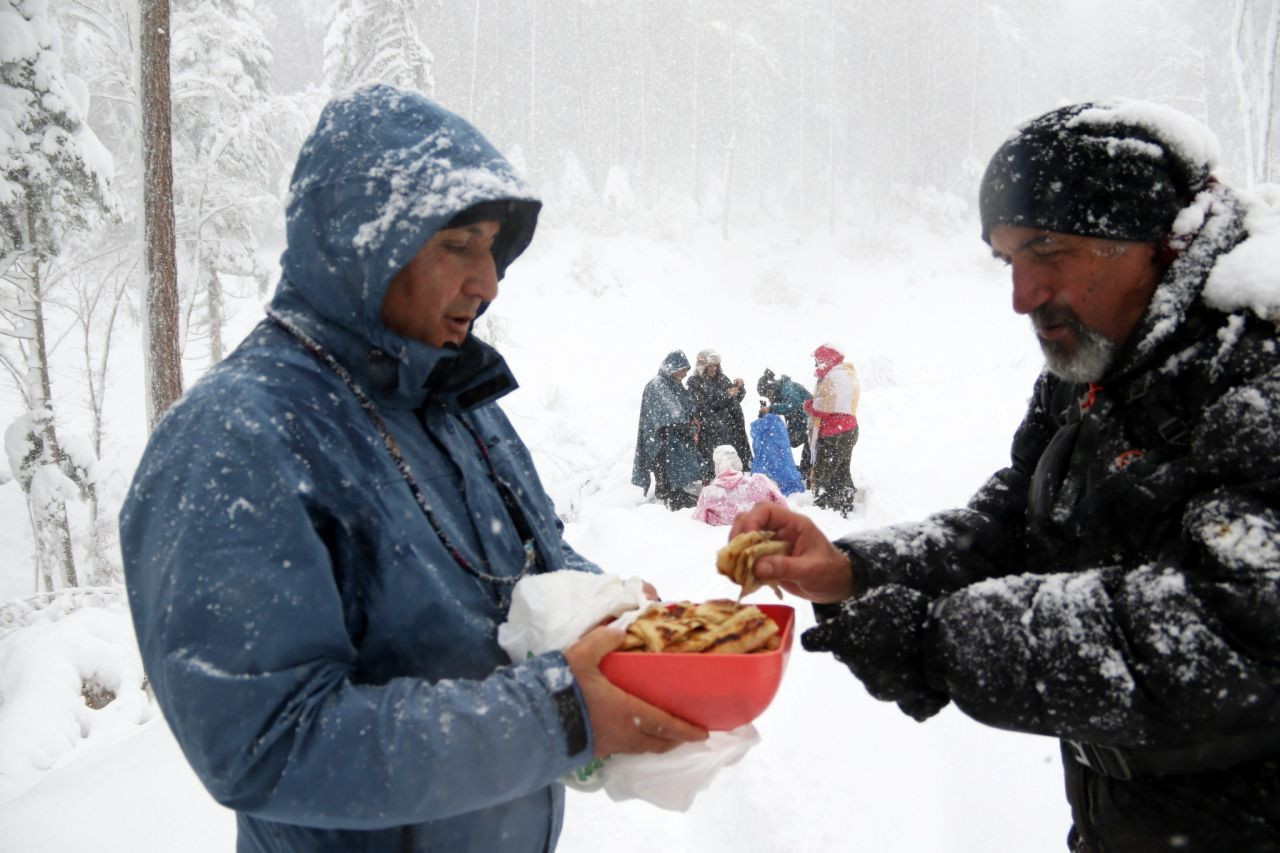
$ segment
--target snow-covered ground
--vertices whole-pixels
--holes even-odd
[[[523,386],[504,405],[529,445],[564,518],[571,543],[611,572],[647,577],[668,598],[725,597],[731,590],[712,566],[726,533],[646,501],[629,482],[640,391],[669,350],[719,349],[727,375],[747,380],[747,418],[755,416],[755,381],[766,365],[812,386],[811,349],[826,340],[844,347],[862,376],[861,438],[852,465],[866,501],[849,520],[794,500],[830,535],[905,520],[961,502],[1007,457],[1008,444],[1041,361],[1027,323],[1010,312],[1007,276],[969,225],[959,232],[941,230],[924,221],[845,228],[843,238],[785,228],[732,233],[675,219],[602,233],[547,220],[529,252],[514,266],[484,324],[484,333],[504,351]],[[1063,849],[1068,820],[1054,740],[987,730],[950,708],[923,725],[876,701],[828,655],[808,655],[796,647],[779,694],[757,724],[762,740],[739,764],[722,772],[686,813],[667,812],[642,802],[615,803],[602,793],[571,793],[560,850],[874,851],[1031,851]],[[41,620],[0,637],[0,850],[227,851],[234,845],[234,818],[204,794],[144,692],[125,607],[107,604]],[[29,582],[25,512],[13,482],[0,486],[0,542],[11,561],[0,568],[0,594],[19,595]],[[114,458],[125,480],[145,441],[140,377],[119,375],[113,386]],[[92,711],[81,694],[85,679],[111,689],[117,700]],[[256,318],[256,306],[244,306],[236,320],[240,335]],[[806,605],[794,600],[801,630],[813,622]]]

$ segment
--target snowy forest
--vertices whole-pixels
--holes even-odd
[[[1247,186],[1276,176],[1276,56],[1280,6],[1263,0],[1134,0],[1120,4],[1086,0],[952,0],[922,4],[756,0],[371,0],[171,2],[169,35],[172,212],[151,211],[151,219],[172,218],[171,259],[148,266],[143,156],[145,65],[139,4],[126,0],[5,0],[0,111],[3,291],[0,305],[7,471],[0,478],[25,496],[28,536],[16,534],[21,518],[8,515],[4,592],[19,595],[121,582],[113,531],[118,489],[106,495],[103,480],[127,474],[112,464],[112,430],[137,430],[138,424],[103,419],[112,391],[142,379],[113,343],[144,328],[150,285],[170,267],[176,276],[178,371],[189,380],[228,351],[227,318],[236,302],[260,302],[269,291],[283,195],[295,150],[328,96],[362,80],[384,80],[422,90],[475,123],[530,176],[547,201],[547,217],[597,228],[661,228],[673,211],[729,237],[735,229],[765,224],[846,234],[907,209],[951,225],[967,215],[986,156],[1013,122],[1050,103],[1044,93],[1108,92],[1121,79],[1130,93],[1178,107],[1214,127],[1223,145],[1224,176]]]
[[[978,238],[975,196],[988,157],[1017,123],[1065,101],[1126,96],[1173,106],[1208,124],[1221,143],[1220,177],[1241,188],[1280,180],[1280,0],[378,0],[0,0],[0,427],[0,806],[67,762],[92,725],[23,745],[2,734],[46,712],[19,711],[15,692],[34,665],[5,640],[82,610],[115,612],[112,647],[128,645],[117,517],[150,429],[170,404],[257,322],[277,280],[285,195],[298,148],[331,95],[375,79],[417,89],[471,121],[527,176],[545,202],[534,247],[506,280],[513,295],[476,326],[507,355],[523,385],[510,406],[576,546],[638,572],[645,567],[625,551],[671,520],[627,484],[640,389],[669,349],[719,346],[727,371],[752,385],[764,364],[803,376],[806,350],[823,337],[857,336],[868,414],[863,440],[904,451],[896,462],[855,459],[874,505],[851,525],[886,524],[961,501],[1000,460],[1040,363],[1032,336],[1008,309],[1007,282]],[[889,426],[936,420],[941,386],[975,375],[1003,388],[990,412],[948,411],[958,435],[930,449],[953,460],[969,455],[960,438],[980,437],[982,449],[940,475],[906,456],[925,443]],[[109,703],[134,726],[151,720],[138,663],[82,664],[71,696],[97,713]],[[1054,808],[1061,782],[1036,751],[1006,790],[1033,776]],[[939,847],[923,834],[871,849],[1013,849],[985,838]],[[1053,839],[1066,818],[1032,808],[1019,826],[1046,824]],[[953,351],[939,336],[948,322],[970,329]],[[719,543],[702,531],[673,537],[711,552]],[[775,326],[767,357],[747,330]],[[589,849],[585,831],[567,829],[565,848]],[[820,833],[794,849],[832,849]],[[838,327],[827,316],[860,315]],[[833,536],[843,519],[822,519]],[[611,830],[604,816],[584,826]],[[877,286],[904,281],[892,296]]]

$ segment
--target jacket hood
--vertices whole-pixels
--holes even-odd
[[[815,375],[820,378],[824,376],[836,365],[844,360],[843,353],[830,344],[823,344],[816,348],[813,354],[816,360]]]
[[[713,365],[719,367],[721,363],[721,357],[717,351],[709,349],[699,352],[696,358],[694,372],[700,376],[704,375],[708,366]]]
[[[688,369],[690,365],[683,351],[678,350],[670,353],[664,358],[659,370],[660,374],[669,377],[682,370]]]
[[[1176,258],[1165,272],[1133,334],[1117,356],[1115,364],[1103,381],[1112,382],[1145,369],[1159,356],[1166,341],[1176,338],[1175,332],[1184,325],[1189,315],[1206,306],[1202,298],[1206,283],[1215,265],[1247,237],[1239,199],[1234,192],[1224,185],[1212,181],[1179,216],[1172,232],[1172,244],[1179,250]]]
[[[480,204],[501,202],[502,229],[493,249],[498,278],[531,241],[541,203],[507,160],[469,123],[415,92],[378,84],[361,86],[336,97],[324,109],[315,128],[303,145],[292,178],[286,208],[287,246],[282,258],[283,276],[271,305],[315,332],[336,327],[346,334],[319,334],[340,359],[353,348],[376,348],[414,369],[415,378],[425,378],[442,355],[452,354],[392,333],[381,321],[381,307],[391,280],[435,233],[461,213]]]
[[[743,463],[735,448],[731,445],[723,445],[715,447],[712,454],[714,469],[717,476],[729,472],[740,474],[743,469]]]

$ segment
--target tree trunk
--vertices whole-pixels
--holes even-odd
[[[211,261],[206,261],[206,302],[209,333],[210,365],[217,364],[224,356],[223,334],[224,318],[224,299],[219,272]]]
[[[37,561],[50,566],[43,573],[51,591],[53,574],[50,561],[56,560],[60,566],[64,586],[74,587],[77,581],[76,569],[70,538],[70,530],[64,501],[60,498],[49,504],[36,505],[45,497],[37,490],[33,493],[32,488],[35,471],[47,464],[51,464],[61,471],[68,471],[70,466],[58,442],[54,417],[45,316],[45,283],[41,274],[41,261],[34,257],[31,262],[30,296],[31,300],[30,311],[34,335],[33,370],[37,373],[35,387],[29,391],[31,408],[36,414],[40,427],[39,434],[27,437],[32,447],[41,447],[43,451],[28,457],[33,464],[23,478],[36,534]],[[28,243],[34,242],[35,217],[33,208],[29,201],[27,208]]]
[[[70,467],[57,439],[52,402],[43,301],[38,276],[35,281],[35,297],[33,301],[36,351],[36,366],[42,398],[40,404],[41,439],[45,445],[44,458],[63,472]],[[64,586],[73,587],[78,584],[74,556],[71,546],[69,524],[64,501],[59,499],[55,506],[35,507],[39,537],[36,547],[46,549],[45,557],[59,561]]]
[[[169,0],[141,0],[141,107],[142,117],[144,237],[147,274],[145,358],[149,428],[154,428],[164,413],[183,392],[179,342],[179,317],[172,176],[171,108],[169,58]]]
[[[698,210],[701,210],[701,161],[699,97],[701,86],[700,61],[701,38],[702,28],[700,23],[695,20],[692,84],[691,88],[692,102],[693,185],[693,198]]]
[[[1241,52],[1245,39],[1247,0],[1236,0],[1233,15],[1231,50],[1231,61],[1237,92],[1237,102],[1243,130],[1243,137],[1246,186],[1252,186],[1256,180],[1253,140],[1254,127],[1253,118],[1253,106],[1246,73],[1247,64]]]
[[[1280,0],[1272,0],[1267,26],[1262,73],[1262,91],[1263,99],[1260,108],[1260,166],[1259,179],[1264,182],[1273,181],[1271,150],[1272,129],[1275,105],[1274,92],[1276,81],[1277,55],[1277,43],[1280,39]]]
[[[475,109],[475,97],[478,69],[478,45],[481,8],[481,0],[474,0],[474,9],[472,33],[472,50],[467,119],[473,122],[477,121]]]
[[[649,170],[648,149],[648,78],[649,74],[648,63],[650,52],[646,50],[640,50],[639,109],[639,150],[636,158],[639,165],[639,173],[633,177],[634,185],[638,191],[647,195]],[[641,4],[638,8],[640,42],[643,43],[646,27],[646,19],[645,6]]]
[[[725,163],[723,181],[723,191],[721,229],[722,238],[727,240],[729,235],[729,225],[731,213],[733,177],[737,140],[737,123],[741,120],[739,111],[730,107],[733,124],[729,140],[725,148]],[[729,48],[727,64],[728,70],[728,79],[727,90],[731,105],[736,106],[732,100],[735,94],[737,73],[736,62],[736,50],[734,42],[734,34],[731,29],[728,36]]]
[[[800,19],[800,33],[798,63],[799,68],[798,125],[799,129],[798,162],[800,193],[800,206],[802,220],[808,220],[810,215],[809,204],[808,154],[809,142],[805,131],[809,109],[807,84],[808,54],[808,15],[801,14]]]
[[[838,60],[836,54],[836,21],[834,0],[828,4],[828,23],[830,43],[829,77],[828,88],[830,93],[828,115],[826,163],[827,167],[828,213],[828,232],[834,236],[836,215],[835,168],[835,104],[839,102],[836,90],[836,67]]]
[[[727,240],[729,236],[729,224],[731,212],[733,176],[737,131],[733,131],[725,150],[725,158],[723,203],[721,225],[721,235],[723,239]]]
[[[532,174],[536,150],[537,78],[537,0],[531,0],[530,6],[531,14],[531,20],[529,42],[529,100],[527,122],[527,141],[528,151],[526,157],[527,168]]]

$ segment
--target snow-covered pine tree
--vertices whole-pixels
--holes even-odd
[[[139,107],[139,10],[137,0],[86,0],[54,8],[66,47],[64,66],[88,85],[91,106],[86,121],[110,152],[114,161],[113,186],[120,198],[139,199],[141,166]],[[136,204],[121,204],[118,219],[95,231],[74,247],[77,251],[65,253],[61,270],[73,295],[65,300],[79,328],[91,426],[91,442],[99,459],[103,440],[103,403],[108,386],[106,380],[112,336],[123,308],[128,313],[130,291],[142,291],[141,208]]]
[[[414,20],[419,3],[414,0],[339,0],[324,42],[324,60],[325,80],[330,91],[336,92],[365,81],[380,81],[432,94],[434,89],[432,70],[434,58],[419,36]]]
[[[52,390],[49,312],[53,308],[51,268],[69,239],[115,208],[110,186],[111,157],[84,122],[88,91],[78,79],[63,72],[61,33],[50,17],[46,0],[0,0],[0,319],[0,362],[14,381],[26,409],[5,431],[5,449],[12,472],[26,494],[36,547],[36,586],[44,590],[77,585],[77,573],[66,503],[83,497],[89,486],[89,470],[94,460],[73,452],[58,438]]]
[[[207,340],[210,364],[221,359],[225,351],[223,334],[228,296],[242,295],[233,287],[236,282],[255,281],[259,292],[265,291],[267,272],[259,260],[257,235],[280,208],[272,187],[305,120],[297,114],[292,100],[273,99],[270,84],[272,53],[256,14],[254,0],[175,0],[172,50],[175,201],[184,282],[182,304],[187,346],[194,340]]]
[[[1231,39],[1228,51],[1237,98],[1236,105],[1241,123],[1245,181],[1247,186],[1275,179],[1274,159],[1272,155],[1272,131],[1277,119],[1275,94],[1278,50],[1280,46],[1280,0],[1235,0],[1230,27]]]

